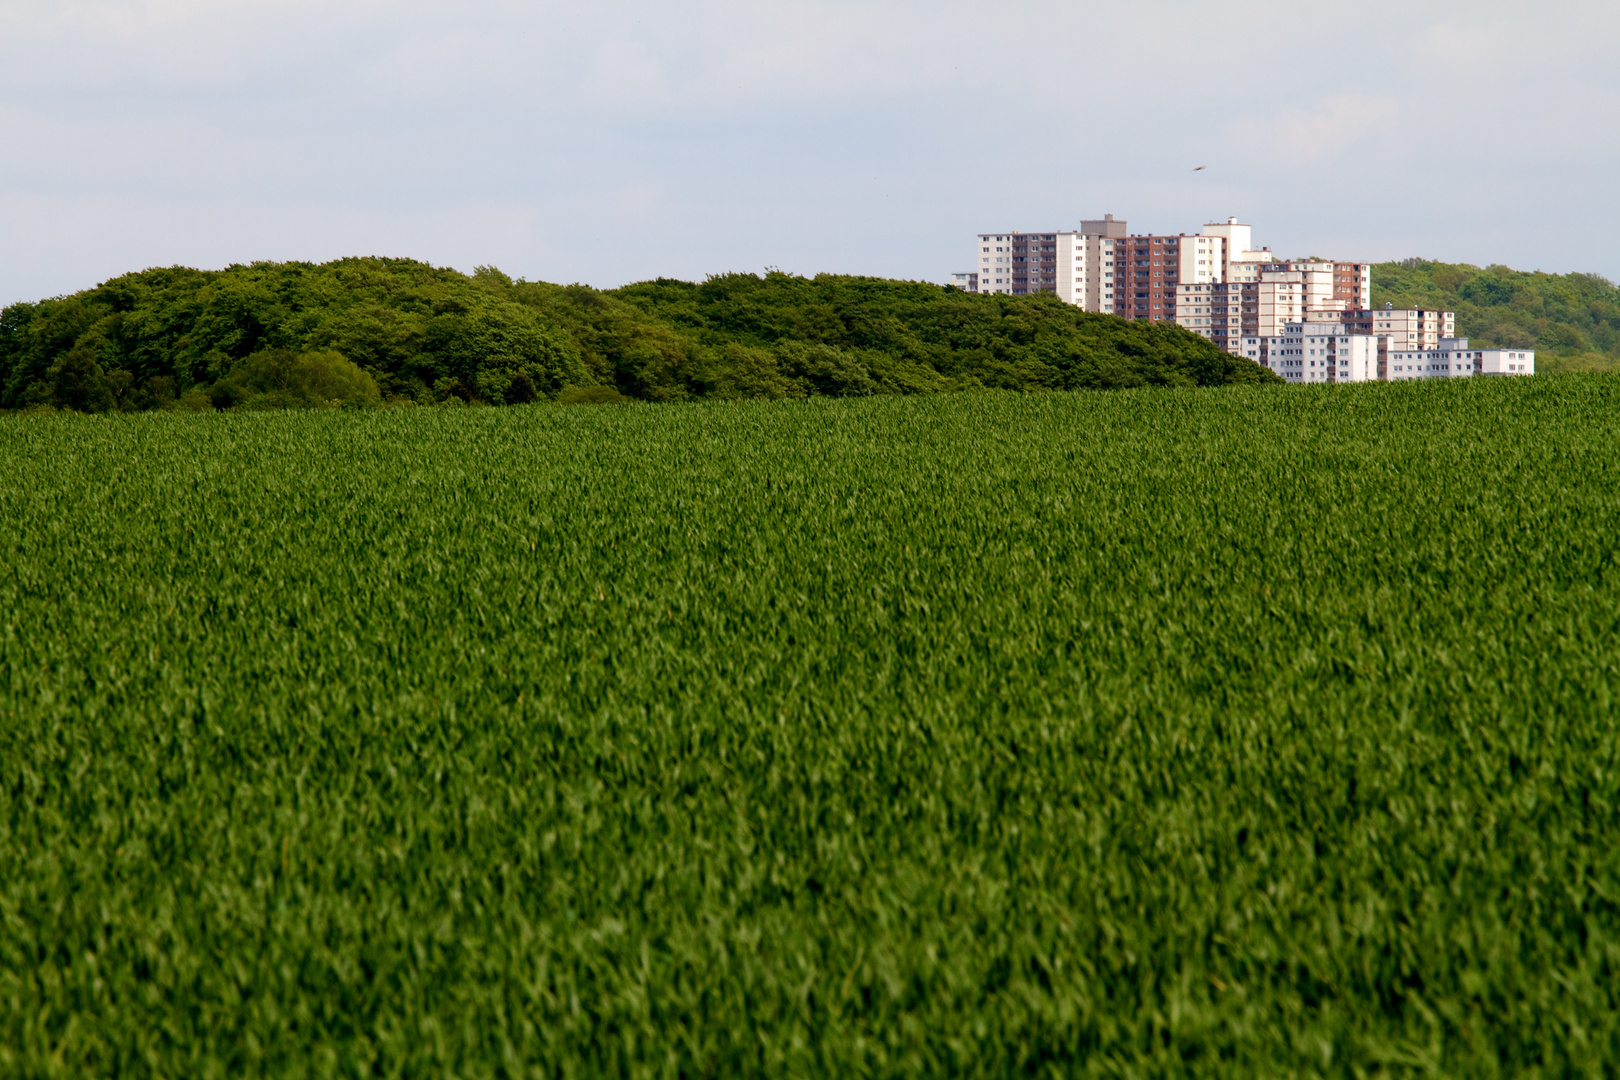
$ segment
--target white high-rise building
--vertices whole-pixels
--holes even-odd
[[[1073,288],[1073,232],[1032,233],[1010,232],[980,234],[977,239],[977,292],[1025,295],[1037,292],[1059,292],[1059,276]]]
[[[1068,303],[1093,311],[1113,311],[1112,233],[1123,235],[1124,222],[1114,222],[1111,216],[1100,222],[1085,222],[1081,231],[1062,230],[1048,233],[1007,232],[978,234],[975,255],[978,265],[974,270],[954,273],[952,283],[968,291],[1017,295],[1051,292]]]

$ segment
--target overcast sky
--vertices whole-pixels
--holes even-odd
[[[1255,241],[1281,254],[1376,260],[1411,256],[1620,277],[1620,4],[1615,1],[1298,3],[1243,0],[888,2],[881,0],[455,0],[0,0],[0,303],[78,290],[130,269],[372,254],[409,256],[465,270],[487,263],[526,278],[611,286],[662,275],[692,279],[727,270],[858,273],[940,281],[971,264],[976,231],[1061,229],[1110,211],[1137,231],[1190,232],[1231,214],[1255,225]]]

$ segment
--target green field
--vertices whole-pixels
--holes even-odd
[[[1611,1076],[1620,1057],[1620,378],[1602,375],[1301,389],[1267,387],[733,403],[0,418],[0,1076],[826,1076]]]

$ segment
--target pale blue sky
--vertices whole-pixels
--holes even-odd
[[[998,228],[1058,229],[1110,211],[1143,231],[1196,231],[1204,221],[1237,214],[1277,253],[1374,260],[1411,255],[1620,277],[1620,3],[1374,1],[1355,5],[1242,0],[1091,2],[707,2],[457,0],[0,0],[0,303],[77,290],[129,269],[366,254],[410,256],[463,269],[491,263],[518,277],[611,286],[646,278],[777,267],[941,280],[970,264],[974,232]]]

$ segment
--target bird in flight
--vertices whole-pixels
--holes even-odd
[[[1206,168],[1206,166],[1198,166],[1191,171],[1200,171]]]

